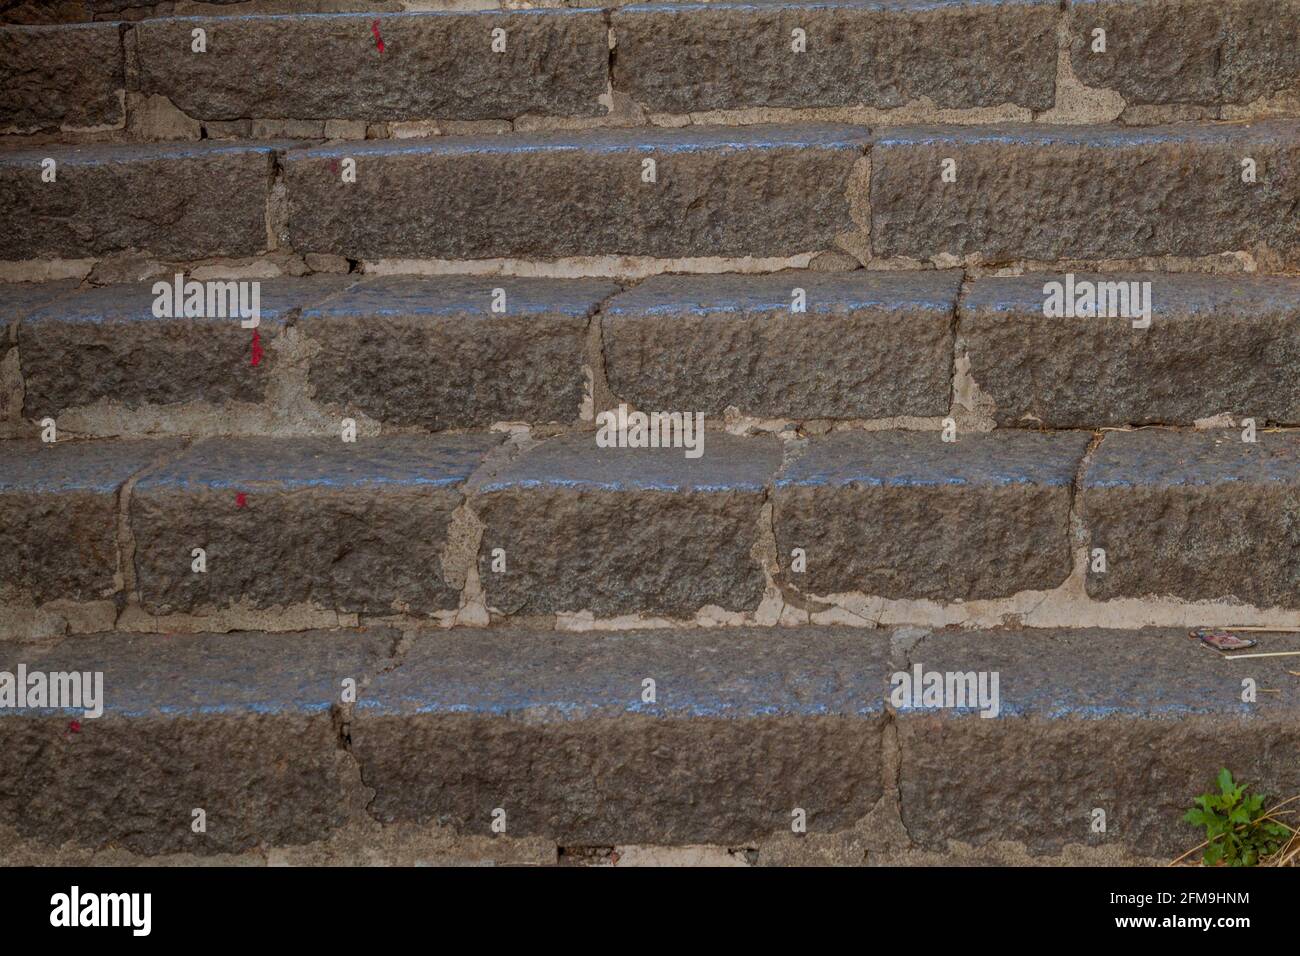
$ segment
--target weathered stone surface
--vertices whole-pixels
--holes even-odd
[[[353,258],[411,257],[484,258],[508,256],[555,257],[622,254],[668,257],[762,255],[791,255],[830,246],[837,234],[852,229],[847,193],[851,170],[866,150],[866,129],[852,126],[752,126],[740,128],[646,129],[442,138],[418,142],[365,142],[290,152],[285,159],[292,239],[299,252],[335,252]],[[342,183],[341,160],[356,159],[357,182]],[[643,160],[656,160],[656,183],[642,182]]]
[[[970,372],[981,390],[996,402],[995,419],[1003,425],[1038,423],[1051,427],[1089,427],[1134,424],[1185,424],[1222,413],[1288,423],[1300,422],[1300,295],[1300,280],[1293,278],[1154,274],[1076,275],[1074,283],[1150,283],[1151,328],[1135,330],[1132,317],[1045,318],[1046,282],[1067,283],[1063,273],[1019,277],[976,279],[967,289],[961,304],[959,343],[970,357]],[[1138,301],[1128,288],[1130,306]],[[1107,292],[1105,302],[1120,301]]]
[[[260,324],[257,329],[262,355],[257,366],[251,365],[252,331],[242,328],[240,317],[156,318],[152,310],[155,299],[150,283],[121,284],[90,289],[32,313],[20,324],[18,338],[25,388],[25,410],[30,419],[107,399],[132,407],[193,401],[221,404],[230,401],[257,402],[263,399],[276,358],[269,341],[304,304],[343,286],[347,280],[321,277],[279,279],[259,282]]]
[[[678,113],[714,109],[867,105],[880,108],[898,107],[926,96],[942,109],[1010,104],[1047,110],[1054,101],[1057,49],[1055,31],[1059,5],[1052,0],[898,3],[875,0],[838,0],[816,3],[773,2],[645,3],[615,9],[611,19],[617,42],[614,66],[614,89],[629,94],[648,110]],[[805,30],[806,51],[793,53],[792,30]]]
[[[399,610],[421,613],[457,607],[458,593],[443,577],[442,559],[451,513],[462,499],[461,486],[501,436],[469,435],[439,438],[398,436],[346,444],[336,439],[208,439],[138,481],[131,499],[131,521],[137,544],[136,563],[142,602],[151,612],[190,611],[241,603],[260,609],[306,603],[343,612],[388,613]],[[192,548],[205,548],[207,573],[191,571]]]
[[[397,0],[251,0],[201,0],[181,0],[180,4],[166,0],[80,0],[99,19],[114,17],[136,21],[155,16],[167,16],[173,14],[178,6],[201,9],[200,4],[213,6],[219,11],[228,4],[240,4],[242,10],[251,6],[260,11],[291,13],[296,12],[326,12],[351,9],[357,10],[364,9],[380,10],[391,9]]]
[[[1087,85],[1118,90],[1130,104],[1244,104],[1283,90],[1300,88],[1300,4],[1293,0],[1221,0],[1212,4],[1191,0],[1075,0],[1071,5],[1071,64],[1075,74]],[[1094,29],[1106,30],[1106,52],[1092,53]]]
[[[1009,596],[1023,590],[1046,590],[1060,585],[1070,572],[1069,513],[1073,476],[1088,444],[1087,433],[1046,434],[1007,432],[961,435],[956,443],[944,443],[938,432],[843,432],[810,441],[805,454],[785,468],[775,483],[774,524],[784,581],[803,591],[820,595],[854,591],[890,598],[925,598],[950,601]],[[800,574],[789,570],[792,548],[805,549],[808,569]]]
[[[377,678],[360,696],[350,733],[366,784],[376,790],[370,811],[382,821],[443,819],[464,832],[489,834],[494,807],[506,810],[507,832],[581,844],[739,842],[789,829],[793,807],[806,809],[809,832],[844,830],[869,811],[881,794],[880,747],[888,645],[871,634],[835,629],[716,629],[575,634],[504,631],[421,633],[413,640],[401,666]],[[643,680],[655,679],[656,702],[644,703]]]
[[[586,330],[597,306],[620,288],[609,281],[455,277],[395,278],[372,279],[305,311],[298,326],[318,350],[312,356],[310,378],[316,400],[356,408],[371,418],[395,425],[418,425],[429,429],[481,426],[501,421],[574,422],[578,418],[584,387],[583,367]],[[504,312],[492,311],[496,289],[504,290]]]
[[[729,405],[751,415],[797,418],[869,418],[902,415],[941,415],[948,411],[952,360],[952,321],[961,273],[822,273],[790,271],[768,276],[657,276],[614,298],[601,314],[607,378],[615,395],[645,410],[691,409],[719,416]],[[806,313],[792,313],[793,289],[806,292]]]
[[[19,358],[16,346],[17,336],[17,322],[25,315],[45,304],[71,292],[79,284],[74,279],[55,282],[33,283],[0,283],[0,423],[16,425],[22,418],[23,394]]]
[[[6,329],[2,340],[8,342],[8,326],[41,307],[69,294],[78,288],[79,284],[77,280],[60,280],[48,282],[18,283],[0,283],[0,322]]]
[[[430,12],[394,14],[306,14],[146,20],[135,28],[139,44],[141,90],[165,95],[184,112],[201,119],[273,118],[394,120],[415,119],[511,119],[526,113],[592,115],[606,112],[597,100],[607,91],[609,50],[605,18],[600,10],[539,9],[514,11]],[[207,30],[208,53],[196,56],[189,51],[194,27]],[[500,54],[491,50],[493,29],[506,30],[506,50]],[[371,27],[377,23],[384,47],[381,54]]]
[[[1256,444],[1242,442],[1237,430],[1193,433],[1154,431],[1108,434],[1100,445],[1083,481],[1082,510],[1092,548],[1104,548],[1107,556],[1107,572],[1088,574],[1087,593],[1099,599],[1153,595],[1195,600],[1232,598],[1258,606],[1300,607],[1300,436],[1295,433],[1261,433]]]
[[[37,440],[0,441],[0,594],[7,600],[31,600],[38,604],[57,599],[88,601],[110,596],[118,589],[119,557],[117,547],[117,493],[125,482],[174,445],[169,442],[136,441],[114,442],[61,442],[48,445]]]
[[[1283,251],[1300,248],[1300,174],[1300,122],[1289,120],[1243,125],[1187,125],[1145,128],[1027,125],[898,129],[879,134],[871,152],[872,251],[881,256],[979,255],[986,263],[1017,259],[1118,258],[1158,255],[1195,256],[1240,251],[1262,243]],[[956,183],[940,182],[944,159],[956,160]],[[1242,159],[1255,159],[1257,182],[1242,182]]]
[[[1091,630],[944,632],[923,638],[908,654],[926,672],[999,673],[1000,716],[988,720],[972,710],[903,709],[897,719],[901,755],[900,808],[910,837],[921,846],[942,850],[950,839],[979,845],[1014,839],[1037,853],[1055,852],[1067,844],[1123,844],[1143,855],[1176,855],[1201,843],[1205,833],[1181,821],[1194,797],[1211,789],[1221,766],[1259,793],[1277,800],[1300,792],[1300,696],[1282,661],[1257,661],[1249,668],[1226,666],[1219,656],[1186,637],[1186,632]],[[1244,676],[1279,691],[1248,705],[1240,700]],[[1093,810],[1105,811],[1106,833],[1092,833]]]
[[[29,23],[34,24],[64,22],[77,22],[91,19],[91,12],[85,0],[0,0],[0,22],[11,23]]]
[[[6,26],[0,29],[0,87],[6,92],[0,103],[0,128],[26,132],[49,128],[121,125],[124,118],[120,92],[125,86],[122,44],[117,23],[85,24],[61,26]]]
[[[594,432],[551,439],[523,454],[482,486],[470,505],[486,525],[479,552],[479,573],[489,609],[527,614],[588,610],[603,617],[644,611],[688,616],[707,604],[735,610],[756,608],[765,584],[760,566],[750,552],[756,540],[765,485],[780,466],[781,451],[775,438],[736,438],[725,433],[707,432],[702,457],[687,459],[683,448],[598,448]],[[506,572],[492,572],[492,551],[498,547],[506,551]]]
[[[332,712],[345,677],[363,682],[387,663],[400,634],[375,627],[362,632],[341,631],[280,634],[246,633],[166,636],[115,634],[92,635],[46,647],[0,643],[0,669],[14,674],[20,662],[28,671],[102,673],[103,716],[89,719],[80,708],[0,708],[0,821],[39,841],[99,848],[112,844],[141,854],[238,852],[262,844],[299,844],[324,838],[346,819],[348,792],[358,788],[354,765],[340,746]],[[206,833],[192,832],[194,808],[205,810]]]
[[[507,833],[574,845],[744,843],[787,830],[792,807],[805,808],[810,833],[846,832],[875,808],[883,793],[884,755],[896,751],[901,818],[916,845],[941,851],[950,839],[981,845],[1017,840],[1031,853],[1055,853],[1068,844],[1119,844],[1143,856],[1181,853],[1202,839],[1180,816],[1223,766],[1266,798],[1281,799],[1300,790],[1300,692],[1286,679],[1284,658],[1231,668],[1180,630],[881,631],[849,628],[707,629],[569,633],[516,629],[429,631],[411,635],[400,650],[397,631],[371,627],[362,631],[178,636],[103,634],[43,645],[0,643],[0,671],[103,673],[103,717],[64,707],[0,708],[0,823],[38,841],[94,848],[116,845],[140,854],[237,852],[256,845],[299,844],[328,837],[360,805],[383,823],[443,822],[466,834],[489,834],[494,808],[506,810]],[[893,706],[896,743],[882,740],[892,674],[997,674],[997,717],[981,718],[978,707]],[[349,712],[336,709],[343,679],[356,679],[360,696]],[[1242,675],[1280,692],[1241,702]],[[193,808],[206,810],[207,834],[191,832]],[[1270,650],[1300,649],[1292,636],[1272,636]],[[1095,807],[1106,811],[1106,833],[1090,832]],[[655,700],[643,700],[646,677],[655,680]]]
[[[0,260],[95,257],[133,249],[179,259],[257,254],[268,246],[266,211],[272,161],[273,145],[49,145],[0,153]],[[56,182],[41,182],[43,158],[56,159]]]

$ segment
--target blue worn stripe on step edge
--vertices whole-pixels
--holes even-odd
[[[727,149],[748,151],[755,150],[814,148],[862,150],[869,144],[866,127],[763,127],[759,126],[662,131],[630,130],[613,133],[599,131],[586,137],[569,133],[441,137],[434,141],[371,141],[325,146],[289,153],[285,158],[288,163],[310,159],[374,156],[443,156],[528,154],[554,152],[580,152],[590,154],[641,153],[672,154],[703,152]],[[840,130],[858,130],[857,137],[840,134]],[[776,128],[787,135],[760,135]]]

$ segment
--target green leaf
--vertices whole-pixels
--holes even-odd
[[[1222,768],[1218,775],[1217,781],[1221,791],[1225,794],[1231,792],[1234,784],[1233,778],[1231,772],[1226,768]]]

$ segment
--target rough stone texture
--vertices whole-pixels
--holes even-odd
[[[24,397],[17,346],[17,321],[32,311],[71,292],[79,284],[74,279],[54,282],[30,283],[0,283],[0,426],[21,422]]]
[[[90,289],[34,312],[21,322],[18,338],[25,385],[25,413],[32,419],[107,398],[128,407],[194,401],[218,404],[232,401],[261,402],[276,360],[269,341],[304,303],[342,286],[347,280],[290,278],[259,282],[260,324],[257,329],[263,352],[257,367],[251,364],[252,331],[241,327],[240,317],[156,318],[151,311],[155,300],[152,283],[121,284]]]
[[[1196,256],[1244,250],[1261,243],[1283,251],[1300,248],[1300,122],[1289,120],[1244,125],[1192,125],[1140,128],[1025,125],[899,129],[879,135],[873,147],[870,195],[873,251],[880,256],[979,255],[987,262],[1023,259],[1118,258],[1158,255]],[[1257,183],[1243,184],[1241,162],[1246,156],[1257,160]],[[949,157],[957,162],[957,182],[941,183],[941,163]]]
[[[136,21],[149,17],[171,16],[178,11],[211,9],[219,11],[231,4],[241,11],[296,13],[348,11],[399,12],[404,0],[176,0],[44,0],[0,0],[0,22],[36,23],[118,19]]]
[[[165,146],[109,145],[78,146],[52,145],[0,153],[0,260],[94,257],[133,249],[178,259],[257,254],[267,247],[266,208],[272,161],[272,145],[169,145]],[[41,182],[41,161],[47,157],[57,160],[56,182]]]
[[[371,280],[304,312],[299,328],[319,349],[311,360],[310,380],[318,402],[339,403],[390,425],[418,425],[430,429],[481,426],[500,421],[576,422],[584,390],[585,333],[597,305],[619,289],[609,281],[452,277],[386,278]],[[505,312],[493,313],[494,289],[505,290]]]
[[[616,254],[659,256],[790,255],[830,246],[838,233],[852,229],[847,195],[850,173],[866,147],[866,129],[850,126],[753,126],[741,128],[647,129],[473,137],[449,137],[420,142],[366,142],[291,152],[285,161],[290,207],[290,233],[299,252],[335,252],[353,258],[412,257],[483,258],[510,256],[553,257]],[[356,159],[357,183],[342,183],[340,165],[345,156]],[[656,160],[658,181],[648,184],[641,179],[644,159]]]
[[[1211,3],[1182,0],[1076,0],[1072,4],[1071,37],[1071,65],[1076,76],[1087,85],[1118,90],[1130,104],[1244,104],[1279,91],[1300,88],[1300,3],[1295,0],[1221,0]],[[1106,29],[1106,53],[1091,53],[1094,28]]]
[[[775,438],[744,439],[708,431],[700,458],[687,459],[682,448],[597,448],[595,432],[548,440],[522,455],[485,484],[470,504],[486,526],[479,551],[479,573],[489,609],[526,614],[589,610],[599,616],[645,612],[688,615],[709,604],[732,610],[754,609],[762,597],[764,582],[760,566],[749,552],[756,541],[765,485],[779,467],[782,453]],[[492,549],[506,549],[506,573],[492,573]]]
[[[776,2],[648,3],[622,7],[611,15],[617,43],[614,65],[614,89],[628,93],[646,109],[677,113],[714,109],[867,105],[880,108],[899,107],[925,96],[943,109],[1011,104],[1047,110],[1054,101],[1057,53],[1055,0],[945,0],[923,3],[881,2],[877,0],[836,0],[819,4]],[[806,52],[792,52],[792,31],[798,27],[806,32]]]
[[[7,26],[0,29],[0,86],[6,93],[0,101],[0,129],[12,128],[23,132],[63,126],[82,127],[117,125],[124,121],[122,103],[118,92],[125,87],[122,44],[117,23],[58,26]]]
[[[1147,274],[1075,275],[1075,282],[1150,282],[1151,328],[1135,329],[1127,317],[1047,318],[1043,315],[1046,282],[1067,283],[1064,273],[976,279],[962,298],[959,330],[976,384],[996,402],[995,419],[1002,425],[1025,424],[1026,420],[1052,427],[1086,427],[1165,423],[1186,425],[1222,413],[1288,423],[1300,423],[1300,381],[1294,371],[1300,364],[1300,278]]]
[[[46,305],[66,296],[78,288],[79,283],[75,280],[60,280],[48,282],[20,283],[0,283],[0,324],[6,329],[0,336],[0,341],[7,343],[9,339],[9,327],[11,323],[16,323],[24,317]]]
[[[352,14],[221,17],[146,21],[137,26],[143,92],[164,94],[186,113],[202,119],[227,120],[256,117],[316,119],[360,118],[369,121],[416,119],[511,119],[526,113],[593,115],[606,112],[597,100],[608,88],[608,30],[600,10],[549,9],[545,10],[407,13],[386,15]],[[190,53],[191,29],[206,29],[209,49],[203,56]],[[506,52],[491,51],[492,29],[506,30]],[[384,48],[381,54],[371,29],[376,20]]]
[[[6,601],[28,599],[38,604],[57,599],[88,601],[110,596],[118,588],[115,577],[119,570],[117,543],[117,493],[124,483],[175,444],[151,441],[42,443],[38,440],[0,441],[0,583],[0,593]]]
[[[741,842],[790,828],[792,809],[805,808],[810,832],[845,830],[870,810],[881,794],[881,747],[887,644],[859,632],[827,629],[729,630],[568,634],[504,631],[417,634],[400,667],[376,679],[359,700],[351,729],[353,750],[368,786],[376,790],[370,811],[382,821],[443,819],[464,832],[488,834],[494,808],[505,809],[508,835],[543,835],[564,844]],[[655,680],[656,703],[642,702],[644,679]]]
[[[868,418],[904,415],[939,415],[948,412],[952,359],[952,319],[961,276],[957,272],[887,274],[863,271],[836,274],[790,271],[768,276],[665,276],[652,278],[609,302],[602,319],[607,374],[613,393],[643,409],[693,409],[716,415],[733,405],[745,414],[799,418]],[[792,289],[806,291],[806,313],[792,313]]]
[[[784,469],[775,486],[774,507],[775,533],[784,580],[803,591],[821,595],[854,591],[890,598],[924,598],[953,601],[1008,596],[1025,589],[1045,590],[1058,586],[1070,573],[1069,516],[1072,479],[1089,441],[1086,433],[1045,434],[1008,432],[961,435],[956,443],[944,443],[938,432],[845,432],[810,441],[805,454]],[[797,547],[807,551],[807,571],[790,572],[791,550]]]
[[[77,638],[46,648],[8,643],[0,645],[0,669],[13,673],[21,662],[31,671],[102,672],[104,715],[91,720],[78,709],[0,709],[0,820],[22,833],[57,846],[65,841],[94,848],[116,845],[143,854],[186,852],[202,855],[240,851],[262,844],[299,844],[323,838],[346,821],[348,791],[357,786],[354,766],[341,748],[332,713],[345,677],[362,683],[389,658],[400,634],[383,628],[362,632],[246,633],[182,636],[107,634]],[[206,834],[191,831],[194,808],[206,811]]]
[[[1195,796],[1212,789],[1221,766],[1255,791],[1277,800],[1300,792],[1300,693],[1283,660],[1227,662],[1180,631],[1053,630],[1013,632],[945,632],[923,638],[908,655],[927,672],[998,672],[1001,715],[990,720],[971,710],[903,709],[897,720],[901,756],[900,807],[910,837],[921,846],[942,850],[951,839],[980,845],[1014,839],[1037,853],[1057,851],[1067,844],[1124,844],[1145,855],[1176,855],[1201,843],[1205,834],[1180,820]],[[1279,694],[1260,694],[1257,704],[1242,703],[1242,678],[1249,676]],[[1090,832],[1095,807],[1106,812],[1106,833]],[[1275,636],[1272,646],[1300,649],[1300,643]]]
[[[137,544],[136,563],[142,603],[152,612],[189,611],[241,603],[261,608],[308,603],[337,611],[384,613],[400,610],[422,613],[457,607],[458,592],[444,580],[441,561],[452,511],[462,501],[461,486],[501,436],[473,435],[438,438],[407,436],[365,440],[259,438],[207,440],[138,481],[131,499],[131,521]],[[207,573],[191,571],[191,550],[206,549]]]
[[[494,808],[506,810],[506,838],[534,837],[566,845],[743,844],[788,832],[791,809],[806,809],[810,835],[846,833],[879,808],[883,780],[897,780],[903,824],[916,847],[942,850],[951,839],[983,847],[1016,840],[1032,854],[1056,853],[1069,844],[1118,845],[1144,855],[1173,856],[1201,839],[1180,816],[1225,765],[1254,791],[1276,800],[1300,791],[1300,692],[1286,674],[1286,659],[1228,663],[1178,630],[883,631],[836,627],[566,633],[516,629],[427,631],[408,636],[386,628],[285,634],[153,635],[100,634],[44,645],[0,643],[0,671],[103,673],[104,716],[89,719],[78,708],[0,709],[0,825],[47,845],[204,855],[328,839],[360,805],[390,827],[442,822],[466,837],[489,837]],[[975,710],[903,706],[886,715],[892,673],[998,673],[999,716],[985,720]],[[1240,701],[1243,676],[1279,692]],[[338,708],[343,679],[357,680],[356,706]],[[1269,650],[1300,649],[1295,635],[1272,635]],[[190,830],[194,807],[207,810],[207,834]],[[1106,811],[1106,834],[1089,831],[1094,807]],[[646,678],[654,679],[655,700],[643,700]],[[896,742],[881,739],[888,720],[896,727]]]
[[[1194,600],[1234,598],[1256,606],[1300,607],[1300,433],[1262,433],[1255,444],[1242,443],[1238,430],[1196,433],[1153,431],[1107,434],[1085,475],[1081,505],[1092,548],[1106,549],[1108,572],[1088,574],[1087,593],[1098,599],[1159,595]]]
[[[75,22],[91,19],[91,11],[86,0],[0,0],[0,22],[11,23],[32,23]]]

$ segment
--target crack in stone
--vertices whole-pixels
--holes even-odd
[[[161,449],[154,459],[127,478],[115,493],[117,515],[115,540],[118,570],[115,575],[117,587],[114,598],[117,609],[115,629],[120,622],[127,608],[133,606],[142,607],[137,568],[135,563],[137,546],[130,514],[131,496],[137,482],[151,471],[175,460],[191,445],[188,440],[164,441],[166,447]]]

